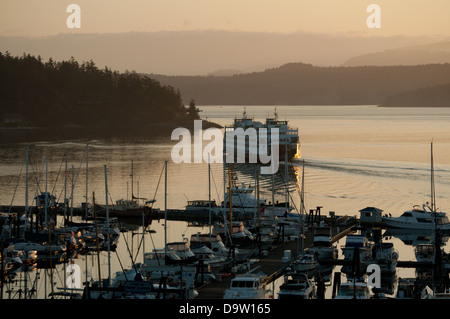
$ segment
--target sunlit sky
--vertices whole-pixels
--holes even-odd
[[[444,0],[238,0],[68,0],[0,0],[0,36],[44,36],[62,33],[114,33],[135,31],[192,30],[218,30],[291,33],[296,32],[332,33],[343,33],[384,36],[399,35],[450,35],[450,0]],[[69,29],[66,24],[66,20],[70,13],[65,12],[70,3],[78,4],[81,8],[81,29]],[[369,29],[365,21],[370,14],[365,9],[373,2],[381,7],[381,29]]]

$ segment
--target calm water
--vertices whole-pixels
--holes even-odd
[[[450,109],[428,108],[380,108],[373,106],[278,106],[276,110],[280,119],[287,119],[291,126],[299,128],[302,157],[305,161],[305,197],[307,210],[320,206],[325,214],[332,210],[338,215],[359,215],[358,210],[368,206],[375,206],[396,217],[416,204],[422,205],[429,200],[430,186],[430,143],[434,141],[434,153],[437,205],[441,210],[450,212]],[[29,192],[31,199],[37,190],[44,191],[46,186],[61,202],[64,196],[64,154],[68,151],[68,174],[74,179],[74,206],[86,200],[86,147],[88,143],[88,200],[92,201],[93,192],[98,203],[105,203],[105,164],[106,166],[110,202],[131,196],[131,162],[134,169],[133,187],[135,196],[156,199],[155,207],[164,208],[164,161],[168,161],[167,208],[183,208],[187,200],[208,199],[208,175],[207,164],[176,164],[171,161],[170,152],[176,141],[162,139],[110,140],[71,140],[34,142],[30,145]],[[0,203],[4,205],[23,205],[25,196],[24,167],[27,142],[11,144],[0,143]],[[138,225],[135,232],[122,233],[117,252],[111,255],[112,273],[131,266],[127,247],[135,249],[139,245],[142,229]],[[206,106],[202,108],[202,118],[224,125],[231,124],[234,117],[240,117],[245,106]],[[184,222],[169,222],[167,226],[167,241],[176,241],[199,231],[206,232],[208,228],[190,227]],[[212,164],[212,178],[211,195],[218,203],[223,199],[223,177],[221,164]],[[157,232],[145,238],[145,249],[160,248],[164,243],[163,221],[154,221],[150,227]],[[97,279],[96,256],[82,257],[73,260],[81,267],[84,276],[86,268],[88,278]],[[291,173],[290,184],[294,203],[298,203],[302,161],[293,162],[295,174]],[[268,116],[273,116],[275,106],[246,106],[247,115],[262,121]],[[404,237],[390,237],[403,260],[414,260],[413,247],[403,243]],[[62,287],[65,274],[60,264],[54,271],[55,288]],[[49,284],[45,285],[44,272],[41,272],[38,290],[40,298],[50,291]],[[241,171],[240,179],[246,183],[254,183],[253,171]],[[271,200],[270,183],[267,179],[261,183],[266,188],[262,195]],[[414,269],[398,269],[399,276],[409,277],[414,275]],[[102,258],[102,277],[108,271],[104,252]],[[277,193],[276,199],[284,200],[284,195]],[[137,261],[143,260],[141,248]],[[19,282],[13,288],[16,292],[19,288]],[[44,167],[48,157],[48,169]]]

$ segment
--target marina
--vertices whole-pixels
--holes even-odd
[[[340,163],[307,157],[309,146],[302,138],[302,157],[281,163],[277,176],[258,175],[257,166],[239,165],[232,167],[216,163],[210,167],[206,164],[164,165],[170,146],[165,143],[110,144],[93,140],[87,146],[80,142],[46,143],[33,145],[29,154],[26,145],[20,145],[18,155],[2,169],[0,180],[4,189],[17,188],[17,193],[4,192],[2,199],[2,236],[4,244],[3,272],[7,274],[2,281],[2,299],[88,298],[132,298],[155,299],[183,298],[202,299],[223,299],[228,289],[251,284],[263,290],[263,294],[249,295],[228,292],[227,297],[254,296],[279,300],[279,293],[305,284],[305,272],[311,292],[307,298],[332,299],[339,295],[340,287],[347,287],[346,294],[356,293],[347,282],[366,282],[371,276],[370,265],[379,265],[381,290],[370,289],[370,298],[397,298],[407,277],[414,290],[408,294],[417,298],[439,296],[448,288],[448,259],[446,251],[448,236],[445,228],[405,229],[390,226],[387,221],[394,208],[398,217],[411,206],[410,202],[387,205],[386,199],[396,194],[387,192],[383,202],[375,202],[371,195],[379,185],[377,171],[383,169],[380,163],[359,167],[373,175],[371,182],[378,186],[365,193],[363,187],[357,186],[351,190],[357,199],[348,196],[342,201],[325,183],[324,175],[331,174],[335,186],[343,175],[357,176],[357,165],[351,161]],[[27,248],[9,239],[20,237],[26,229],[46,243],[51,250],[41,251],[37,245]],[[448,173],[445,164],[437,163],[437,201],[445,212],[447,194],[441,176]],[[425,185],[429,186],[429,145],[422,151],[428,154],[422,169],[412,170],[412,174],[418,173]],[[28,196],[25,187],[24,176],[27,153],[29,161]],[[77,171],[63,168],[68,154],[77,167]],[[430,190],[425,190],[416,204],[427,205]],[[383,171],[393,175],[402,173],[402,168],[393,165]],[[27,221],[19,217],[27,210],[33,218]],[[396,181],[409,177],[392,177],[388,184],[396,186]],[[290,293],[289,298],[304,298],[303,294]],[[354,170],[350,173],[342,170],[347,163]],[[26,255],[18,259],[19,249],[15,251],[13,243]],[[103,162],[106,153],[111,153],[109,161]],[[67,272],[69,265],[76,265],[73,271]],[[421,248],[415,253],[410,245]],[[438,207],[428,204],[434,212]],[[28,203],[21,205],[27,195]]]

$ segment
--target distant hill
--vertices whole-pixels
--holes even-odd
[[[402,47],[427,44],[443,40],[442,37],[416,36],[366,37],[353,34],[328,34],[297,32],[287,34],[263,32],[237,32],[215,30],[173,31],[90,34],[86,33],[61,34],[43,37],[12,37],[0,36],[0,52],[9,52],[13,55],[31,54],[35,56],[39,55],[45,60],[52,58],[57,61],[67,60],[73,57],[78,61],[86,61],[93,60],[100,68],[106,67],[122,72],[133,70],[137,72],[171,75],[205,75],[218,70],[239,70],[246,73],[263,70],[267,68],[295,61],[304,61],[320,66],[340,65],[351,57]]]
[[[443,85],[439,85],[403,92],[396,94],[385,99],[380,105],[384,107],[450,107],[450,83]]]
[[[448,84],[450,77],[450,64],[435,64],[411,66],[390,66],[340,67],[320,67],[302,63],[289,63],[276,68],[268,69],[262,72],[257,72],[227,76],[170,76],[153,74],[148,75],[164,84],[170,85],[179,89],[185,102],[192,98],[200,105],[320,105],[340,104],[344,105],[373,104],[377,105],[383,103],[385,99],[398,93],[436,85]]]
[[[349,59],[344,62],[342,66],[381,66],[404,65],[416,65],[434,63],[450,63],[450,42],[442,42],[429,45],[414,46],[391,49],[378,52],[363,54]]]

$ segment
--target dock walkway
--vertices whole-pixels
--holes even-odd
[[[297,240],[293,240],[278,244],[271,249],[266,256],[259,256],[255,258],[256,262],[251,265],[251,268],[241,273],[244,273],[254,268],[259,266],[258,271],[262,272],[268,276],[268,283],[276,279],[283,274],[282,270],[284,267],[282,260],[285,250],[291,250],[293,257],[296,253],[298,248],[298,244]],[[233,278],[235,278],[235,274],[231,274],[231,275],[223,277],[221,281],[213,282],[206,284],[198,289],[198,295],[197,299],[223,299],[224,294],[226,289],[230,288],[230,283]],[[305,241],[305,247],[309,247],[312,243],[312,236],[310,245]]]

